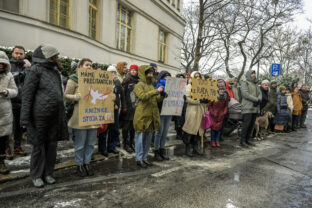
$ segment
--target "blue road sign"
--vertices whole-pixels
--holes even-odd
[[[271,71],[271,75],[274,76],[279,76],[280,74],[280,64],[272,64]]]

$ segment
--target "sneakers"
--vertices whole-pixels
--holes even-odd
[[[220,147],[220,142],[218,140],[216,143],[217,148],[218,147]]]
[[[10,148],[7,148],[5,151],[6,159],[8,160],[12,160],[13,159],[13,155]]]
[[[56,180],[52,177],[50,176],[46,176],[45,179],[46,183],[52,185],[50,184],[55,184]]]
[[[25,156],[28,154],[26,153],[25,152],[21,147],[18,147],[14,149],[14,154],[19,155]]]
[[[212,147],[216,147],[216,142],[215,141],[211,141],[211,145]]]
[[[40,188],[44,187],[44,183],[42,179],[40,178],[36,179],[34,179],[32,180],[33,184],[36,188]]]

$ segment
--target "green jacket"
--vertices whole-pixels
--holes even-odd
[[[271,112],[274,115],[276,113],[277,105],[277,89],[272,87],[271,85],[270,91],[268,97],[268,102],[264,108],[263,107],[263,111],[267,112]]]
[[[138,68],[138,75],[140,80],[143,84],[138,83],[134,90],[135,95],[139,100],[138,104],[137,104],[134,116],[133,124],[136,132],[146,132],[157,131],[160,127],[160,116],[158,107],[157,103],[162,101],[164,99],[159,94],[158,90],[153,87],[152,82],[148,83],[146,79],[145,71],[151,68],[151,66],[143,65]]]
[[[260,113],[260,102],[262,99],[262,95],[259,86],[257,86],[256,81],[251,78],[252,70],[249,70],[246,74],[246,81],[243,81],[241,84],[241,88],[242,104],[241,102],[242,108],[242,114],[256,113]]]

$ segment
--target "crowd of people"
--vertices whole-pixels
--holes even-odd
[[[310,101],[310,89],[304,84],[299,88],[298,83],[294,82],[291,86],[280,86],[274,81],[263,80],[259,86],[255,71],[250,70],[246,74],[246,80],[239,82],[236,78],[232,78],[227,81],[218,79],[218,101],[192,99],[192,87],[190,79],[209,78],[209,75],[204,75],[197,71],[191,73],[177,74],[176,78],[189,80],[185,90],[184,104],[181,116],[168,116],[160,115],[163,100],[169,96],[166,92],[166,79],[172,76],[167,70],[158,71],[158,66],[154,63],[147,65],[129,65],[125,62],[120,62],[116,65],[110,65],[106,70],[113,76],[114,110],[114,122],[106,125],[79,126],[79,103],[82,97],[79,91],[77,68],[92,70],[92,60],[85,58],[71,65],[72,74],[67,79],[61,75],[63,67],[58,59],[59,51],[53,45],[43,44],[34,50],[31,63],[25,59],[25,49],[21,46],[15,46],[10,61],[4,51],[0,52],[0,174],[8,174],[9,170],[5,167],[4,159],[12,159],[14,155],[27,155],[21,146],[22,134],[27,130],[27,142],[32,145],[30,168],[30,175],[35,187],[42,187],[46,184],[54,184],[53,172],[56,161],[58,141],[69,139],[69,126],[74,144],[75,159],[77,167],[76,174],[82,177],[94,175],[94,171],[90,165],[95,145],[98,139],[98,152],[107,157],[109,153],[118,154],[117,146],[121,146],[129,153],[135,152],[135,159],[139,167],[146,168],[153,165],[148,156],[152,141],[154,145],[154,160],[159,161],[170,160],[165,150],[165,146],[170,123],[174,121],[177,138],[183,140],[185,147],[185,154],[190,157],[194,155],[204,155],[201,146],[201,139],[207,131],[203,126],[203,118],[208,116],[211,122],[209,126],[211,139],[211,148],[217,148],[221,146],[223,131],[229,117],[229,102],[236,102],[240,104],[242,128],[240,142],[241,147],[247,147],[256,145],[252,141],[254,125],[257,119],[269,112],[273,115],[269,120],[269,131],[278,133],[295,131],[299,128],[306,128],[305,121]],[[14,139],[14,147],[12,152],[9,141],[11,134]],[[120,132],[123,136],[120,143]]]

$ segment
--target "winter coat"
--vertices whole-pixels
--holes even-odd
[[[65,92],[65,97],[67,102],[75,102],[74,109],[72,116],[68,122],[68,126],[74,129],[93,129],[98,128],[102,125],[83,126],[79,126],[79,101],[75,101],[75,95],[79,93],[78,82],[77,76],[73,76],[76,75],[77,75],[77,73],[71,76],[70,76],[69,80],[68,80]]]
[[[29,71],[29,68],[24,67],[25,62],[23,61],[25,60],[16,60],[12,58],[11,60],[10,58],[11,68],[11,73],[13,74],[14,80],[18,89],[18,95],[14,98],[11,100],[13,108],[15,109],[19,109],[21,108],[22,94],[22,90],[27,72]]]
[[[125,101],[125,97],[124,90],[119,79],[115,79],[113,83],[114,83],[114,87],[113,88],[115,96],[115,99],[114,104],[118,106],[118,109],[123,109],[127,108],[126,105]]]
[[[208,105],[209,112],[211,117],[213,121],[213,124],[211,128],[213,130],[218,131],[222,128],[224,116],[227,114],[228,110],[228,105],[229,101],[228,96],[227,98],[214,102],[210,102]]]
[[[310,105],[306,103],[308,102],[308,103],[310,102],[310,98],[309,93],[308,91],[304,91],[300,89],[299,92],[301,96],[303,107],[302,111],[303,110],[307,110],[309,106]]]
[[[10,72],[11,68],[9,60],[6,54],[2,51],[0,51],[0,63],[4,63],[7,65],[4,73],[0,73],[0,90],[7,90],[8,92],[8,96],[4,97],[0,95],[0,137],[4,136],[8,136],[12,134],[13,122],[13,115],[12,111],[11,98],[13,98],[17,96],[18,90],[13,77],[12,73]]]
[[[235,95],[233,89],[230,89],[229,86],[230,81],[227,81],[226,84],[226,89],[228,93],[228,94],[230,97],[231,98],[237,99],[235,97]]]
[[[272,112],[270,113],[274,114],[276,113],[277,99],[277,89],[272,87],[271,85],[270,91],[268,97],[268,103],[266,105],[263,110],[266,112]]]
[[[136,96],[139,100],[135,111],[133,123],[135,131],[138,132],[146,132],[157,131],[160,127],[160,116],[157,103],[162,101],[163,97],[158,94],[158,90],[154,89],[153,82],[147,82],[145,72],[152,67],[145,65],[139,66],[138,74],[140,81],[135,87],[134,92]],[[141,81],[145,84],[140,84]]]
[[[262,93],[262,99],[260,105],[260,111],[262,111],[264,107],[265,107],[268,102],[268,96],[269,92],[268,90],[264,90],[260,85],[261,95]]]
[[[186,96],[187,107],[186,111],[185,122],[183,127],[182,130],[187,133],[193,135],[197,135],[198,133],[201,137],[203,135],[204,131],[201,127],[202,120],[205,112],[206,104],[201,104],[200,101],[191,99],[191,84],[188,84],[186,88],[185,96]]]
[[[171,76],[171,74],[167,71],[163,70],[165,71],[162,71],[158,74],[156,88],[157,90],[159,87],[163,87],[164,92],[165,90],[166,85],[166,81],[165,77],[167,76]],[[158,105],[159,111],[161,114],[163,102],[159,102]]]
[[[246,74],[246,81],[243,81],[241,85],[242,107],[242,114],[256,114],[260,113],[260,105],[259,101],[261,101],[262,97],[261,92],[259,86],[257,86],[256,81],[252,80],[251,75],[253,71],[251,70],[249,70]],[[258,102],[258,106],[257,104]]]
[[[120,128],[123,128],[126,124],[127,126],[128,121],[133,121],[135,111],[135,107],[133,101],[132,99],[131,101],[131,93],[135,93],[133,92],[136,85],[139,81],[139,80],[138,76],[133,76],[129,73],[128,73],[122,84],[122,86],[124,90],[125,100],[125,104],[127,107],[127,112],[125,113],[121,112],[120,117]]]
[[[290,113],[290,115],[292,115],[294,107],[292,96],[290,93],[288,94],[286,94],[288,108]]]
[[[44,142],[53,142],[68,139],[68,130],[65,117],[65,110],[62,83],[56,64],[47,61],[40,49],[44,46],[40,46],[33,52],[33,58],[34,64],[31,68],[24,84],[22,98],[21,121],[21,126],[27,126],[27,137],[29,144],[38,145]]]
[[[278,93],[277,100],[277,110],[274,121],[276,125],[277,124],[280,125],[284,125],[288,124],[290,117],[290,113],[288,108],[287,99],[286,95],[282,93]]]
[[[298,92],[293,92],[292,95],[294,108],[293,111],[293,115],[297,115],[295,116],[301,115],[301,112],[303,107],[300,93]]]

